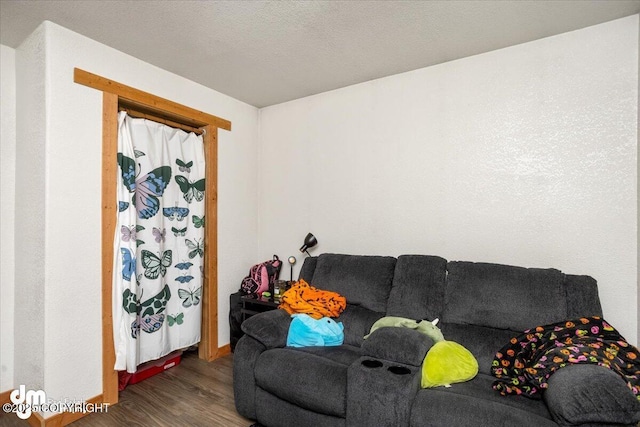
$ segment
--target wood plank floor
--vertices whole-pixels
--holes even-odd
[[[128,386],[120,395],[118,404],[109,408],[106,413],[90,414],[70,425],[77,427],[89,426],[94,427],[129,426],[197,426],[248,427],[254,422],[239,415],[235,410],[233,394],[233,381],[232,377],[233,355],[229,355],[209,363],[199,360],[195,352],[184,353],[180,364],[162,373],[136,384]],[[0,415],[0,426],[28,426],[28,423],[13,416]]]

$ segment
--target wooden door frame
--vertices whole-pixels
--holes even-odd
[[[117,217],[116,204],[117,150],[117,116],[119,107],[125,107],[164,120],[203,130],[206,170],[205,177],[206,181],[205,216],[206,214],[204,274],[203,284],[201,340],[199,344],[199,358],[209,361],[216,359],[221,354],[218,345],[217,244],[217,141],[218,128],[230,131],[232,126],[230,121],[202,112],[80,69],[74,68],[74,82],[103,91],[102,184],[102,351],[103,403],[115,404],[118,400],[118,375],[114,369],[115,357],[113,334],[112,301],[113,243]]]

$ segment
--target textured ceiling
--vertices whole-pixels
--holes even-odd
[[[402,72],[408,71],[601,23],[640,12],[640,0],[472,1],[174,1],[19,0],[0,0],[0,43],[15,48],[44,20],[48,20],[133,56],[255,106],[262,107]]]

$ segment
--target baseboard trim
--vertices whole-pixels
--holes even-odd
[[[55,414],[51,417],[45,418],[39,413],[33,413],[27,420],[31,427],[61,427],[72,423],[91,413],[92,412],[63,412]],[[103,396],[102,394],[86,400],[88,404],[103,404]]]
[[[217,358],[227,356],[225,355],[231,354],[231,350],[230,343],[219,348],[217,354]]]
[[[45,425],[45,419],[38,413],[32,413],[32,414],[27,420],[28,424],[32,427],[44,427]]]

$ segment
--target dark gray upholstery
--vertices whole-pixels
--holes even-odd
[[[551,418],[544,403],[540,400],[534,400],[519,396],[503,397],[490,388],[494,378],[483,374],[479,374],[473,381],[456,384],[449,388],[441,387],[420,390],[414,400],[410,426],[415,427],[439,426],[474,427],[480,426],[503,427],[535,427],[558,426]]]
[[[580,275],[565,275],[565,282],[567,309],[567,316],[571,319],[586,316],[598,316],[602,317],[602,310],[598,294],[597,284],[596,280],[589,276]]]
[[[322,254],[318,258],[311,285],[321,289],[337,292],[345,297],[349,304],[358,305],[373,311],[385,313],[395,267],[396,259],[392,257],[339,255],[335,254]]]
[[[385,427],[392,427],[408,425],[413,400],[420,386],[420,367],[366,357],[359,359],[349,367],[348,378],[347,426],[352,427],[368,426]]]
[[[553,269],[533,269],[495,264],[464,262],[449,262],[447,283],[445,294],[445,308],[442,320],[451,323],[470,324],[501,329],[518,330],[522,331],[533,326],[547,324],[567,319],[567,311],[566,294],[564,286],[564,276],[560,271]]]
[[[549,387],[544,394],[544,399],[557,422],[563,426],[575,426],[591,423],[633,425],[640,419],[640,405],[635,397],[630,393],[624,380],[612,370],[589,364],[577,364],[560,369],[550,377],[548,383]]]
[[[430,338],[414,329],[386,327],[378,329],[367,338],[362,345],[362,351],[363,355],[395,362],[406,365],[417,366],[421,366],[425,356],[434,343]]]
[[[316,257],[308,257],[305,258],[299,274],[299,279],[303,279],[308,283],[312,283],[313,279],[313,275],[315,270],[318,258]]]
[[[474,356],[478,362],[479,368],[479,372],[486,374],[491,374],[491,364],[496,352],[512,338],[520,333],[506,330],[470,325],[462,325],[443,322],[439,324],[444,337],[449,340],[463,344]]]
[[[242,323],[242,328],[243,332],[257,339],[267,348],[284,347],[286,344],[289,325],[291,321],[290,315],[283,310],[274,310],[263,313],[265,314],[259,317],[253,316],[249,318]]]
[[[341,346],[319,347],[318,346],[310,347],[288,348],[293,351],[303,352],[322,357],[337,363],[348,366],[361,356],[362,352],[361,347],[346,345]]]
[[[267,350],[259,357],[255,367],[256,385],[262,389],[284,400],[308,410],[334,416],[345,417],[346,413],[347,364],[343,364],[322,356],[285,348]]]
[[[345,336],[344,343],[350,345],[360,346],[362,344],[364,336],[369,333],[372,325],[380,318],[384,316],[384,313],[373,311],[360,306],[348,304],[346,308],[335,321],[343,323]]]
[[[397,316],[415,319],[430,319],[441,318],[444,305],[444,296],[447,260],[440,257],[420,255],[401,255],[397,260],[387,311],[387,316]]]
[[[236,409],[240,414],[252,419],[256,419],[256,399],[255,366],[259,357],[266,349],[264,345],[252,338],[247,338],[244,336],[238,342],[234,356],[233,373],[234,377],[234,398]],[[242,357],[234,357],[240,353]]]
[[[253,419],[259,419],[261,425],[268,427],[290,427],[294,426],[325,427],[342,427],[346,426],[346,419],[342,417],[336,417],[308,410],[277,397],[270,393],[258,388],[256,394],[257,417],[250,417]]]
[[[239,413],[266,426],[412,426],[541,426],[578,425],[582,427],[632,425],[640,420],[640,404],[617,374],[604,367],[590,365],[561,368],[551,376],[541,401],[519,396],[502,396],[492,389],[491,365],[496,352],[525,329],[571,318],[602,314],[595,280],[587,276],[566,275],[555,269],[532,269],[502,265],[465,262],[450,262],[435,256],[404,255],[397,258],[325,254],[315,258],[306,258],[299,275],[317,288],[339,292],[347,298],[347,308],[336,320],[343,323],[346,338],[343,346],[294,348],[285,347],[290,317],[281,309],[259,314],[242,323],[244,335],[238,342],[234,355],[234,395]],[[479,362],[479,373],[473,380],[444,387],[420,389],[421,362],[432,344],[431,340],[415,330],[400,328],[381,328],[363,340],[375,321],[384,315],[431,320],[437,316],[445,339],[457,342],[471,351]]]

